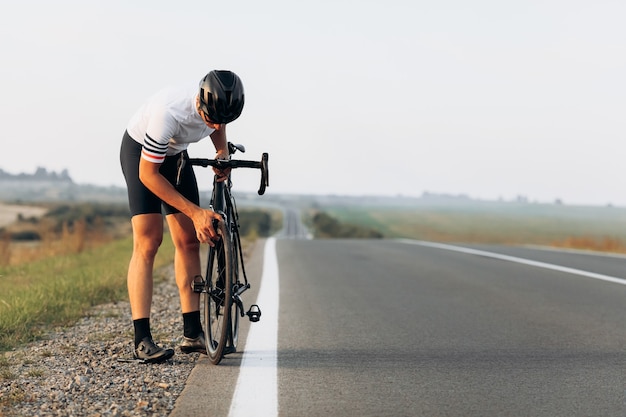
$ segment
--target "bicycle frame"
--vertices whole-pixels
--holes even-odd
[[[211,201],[212,209],[216,212],[222,214],[223,219],[227,224],[227,229],[230,233],[231,240],[237,249],[236,255],[243,261],[243,254],[239,229],[240,227],[238,213],[235,201],[231,194],[231,186],[230,177],[225,181],[220,182],[214,181],[213,191]],[[240,307],[241,317],[244,317],[243,308],[243,304],[239,296],[250,287],[245,269],[245,265],[242,261],[240,264],[244,280],[243,286],[240,282],[236,282],[237,286],[234,290],[232,296],[234,300]]]
[[[238,339],[239,318],[247,315],[252,322],[260,321],[261,312],[257,304],[252,304],[244,315],[244,307],[241,295],[250,288],[246,274],[239,230],[238,214],[235,200],[231,192],[232,183],[229,175],[225,180],[219,182],[214,178],[211,207],[215,212],[221,214],[223,221],[217,222],[214,226],[221,236],[221,240],[213,247],[209,247],[206,273],[200,282],[194,279],[193,286],[194,292],[205,293],[205,324],[207,331],[207,353],[214,364],[218,364],[224,355],[235,351]],[[212,166],[220,169],[233,168],[253,168],[261,170],[261,183],[257,194],[262,195],[269,184],[268,163],[268,154],[264,153],[260,161],[232,160],[215,160],[199,158],[188,158],[187,153],[182,153],[178,163],[177,186],[180,181],[180,175],[186,163],[204,167]],[[236,150],[245,151],[244,146],[229,144],[229,150],[232,155]],[[239,281],[242,275],[244,282]]]

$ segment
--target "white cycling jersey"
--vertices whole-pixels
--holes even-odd
[[[160,91],[147,100],[138,110],[130,120],[127,127],[127,131],[131,138],[142,145],[142,158],[155,163],[162,163],[166,156],[174,155],[186,149],[190,143],[197,142],[209,136],[215,129],[209,128],[198,113],[196,107],[196,96],[198,92],[198,85],[194,84],[187,87],[177,88],[168,88]]]

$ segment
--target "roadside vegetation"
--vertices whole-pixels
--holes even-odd
[[[6,267],[0,267],[0,350],[4,350],[35,339],[44,331],[52,327],[67,325],[82,317],[90,307],[103,303],[126,299],[126,272],[132,249],[132,238],[126,237],[83,252],[51,256],[34,261]],[[173,248],[166,238],[156,264],[157,268],[172,262]]]
[[[612,207],[585,207],[539,204],[494,203],[473,203],[475,204],[436,206],[432,205],[387,207],[377,206],[326,206],[320,209],[340,222],[347,222],[380,232],[387,238],[408,238],[441,242],[518,245],[541,245],[565,248],[609,252],[626,253],[626,208]]]
[[[72,205],[63,204],[49,207],[46,215],[36,218],[19,217],[18,221],[0,230],[0,352],[40,337],[46,330],[60,326],[70,325],[85,314],[92,306],[104,303],[127,300],[126,273],[132,250],[132,240],[127,209],[121,205],[82,204]],[[258,210],[240,210],[240,222],[246,233],[243,244],[248,245],[258,237],[266,236],[276,230],[281,220],[279,215]],[[156,271],[172,263],[174,250],[170,239],[166,236],[160,249],[155,266]],[[166,277],[158,271],[155,277],[157,281]]]
[[[273,211],[247,208],[241,208],[238,210],[239,214],[240,234],[248,239],[255,239],[259,237],[267,237],[279,231],[282,226],[282,213],[278,210]]]
[[[49,257],[82,252],[102,245],[130,234],[129,212],[126,205],[78,203],[76,204],[50,204],[45,207],[47,212],[42,216],[26,216],[19,214],[16,221],[0,229],[0,266],[17,265]]]
[[[384,234],[380,231],[361,224],[354,224],[341,221],[325,212],[317,212],[312,215],[310,222],[313,232],[315,238],[383,238]]]

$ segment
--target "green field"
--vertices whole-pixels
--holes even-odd
[[[92,306],[127,298],[126,275],[132,249],[132,238],[127,238],[104,245],[96,249],[76,254],[56,256],[17,266],[0,267],[0,351],[34,339],[47,329],[70,324],[84,315]],[[172,263],[173,247],[170,239],[165,238],[155,264],[156,268]]]
[[[550,245],[602,250],[623,251],[626,247],[626,208],[486,202],[468,202],[464,204],[415,204],[410,206],[404,205],[329,205],[319,208],[343,222],[348,222],[377,230],[389,238],[401,237],[435,241],[449,242]]]

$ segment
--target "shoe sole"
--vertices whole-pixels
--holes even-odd
[[[173,357],[174,353],[174,349],[169,349],[165,351],[165,352],[162,356],[147,358],[142,358],[136,357],[136,359],[144,362],[145,363],[160,363],[164,362]]]
[[[195,352],[207,355],[206,348],[202,348],[198,347],[197,348],[191,347],[185,347],[181,346],[180,349],[182,353],[186,354],[195,353]]]

